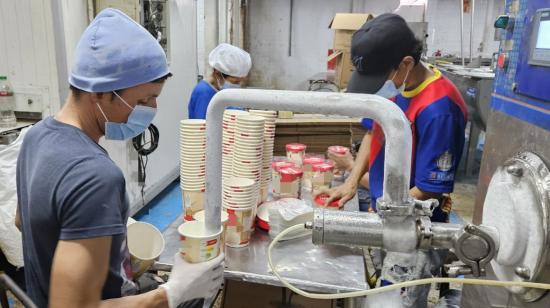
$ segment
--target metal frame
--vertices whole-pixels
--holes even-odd
[[[379,96],[366,94],[330,93],[298,91],[257,90],[251,89],[229,89],[217,93],[211,101],[208,108],[206,120],[206,183],[205,210],[206,226],[210,232],[214,232],[220,228],[221,203],[221,156],[222,134],[222,119],[225,108],[229,106],[274,110],[287,110],[297,112],[343,115],[352,117],[363,116],[375,119],[381,126],[386,137],[383,196],[380,200],[389,205],[410,206],[414,205],[409,193],[412,145],[412,133],[409,121],[399,107],[390,101]]]

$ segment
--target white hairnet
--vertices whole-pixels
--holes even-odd
[[[243,78],[247,76],[252,65],[251,58],[248,52],[229,44],[223,43],[212,50],[209,55],[209,62],[210,66],[224,74],[235,77]]]

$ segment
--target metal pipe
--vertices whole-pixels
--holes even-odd
[[[408,120],[402,111],[395,103],[376,95],[360,94],[296,91],[261,90],[253,89],[228,89],[217,93],[211,101],[208,107],[206,119],[206,178],[205,217],[208,230],[213,233],[220,229],[221,201],[221,156],[223,111],[229,106],[237,106],[257,109],[278,110],[286,110],[298,112],[341,115],[353,117],[365,117],[372,118],[380,124],[384,132],[385,138],[385,156],[383,194],[382,199],[385,203],[402,205],[409,203],[410,199],[409,193],[412,145],[412,135],[410,125]]]
[[[464,228],[464,226],[460,224],[440,223],[432,223],[431,230],[433,235],[432,240],[432,247],[437,248],[444,248],[448,249],[453,248],[456,240],[461,233]]]
[[[362,246],[383,247],[383,229],[384,225],[380,216],[376,213],[341,211],[328,210],[320,208],[314,211],[312,238],[313,244],[319,245],[324,244],[339,245]]]
[[[38,307],[32,300],[10,277],[5,274],[1,273],[0,276],[0,293],[5,294],[5,290],[9,290],[21,303],[24,307],[31,308],[36,308]],[[3,308],[5,303],[3,303],[2,306]]]
[[[462,66],[464,66],[465,65],[463,47],[463,42],[464,32],[463,28],[464,18],[464,5],[463,1],[465,0],[459,0],[460,2],[460,53]]]
[[[469,49],[470,55],[470,59],[469,57],[470,63],[470,65],[473,61],[473,46],[474,26],[474,18],[475,4],[475,0],[471,0],[471,9],[470,28],[470,41],[469,45],[470,51]]]

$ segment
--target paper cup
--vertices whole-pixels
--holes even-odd
[[[255,183],[253,182],[255,181],[247,179],[245,178],[233,177],[226,180],[224,180],[223,186],[227,188],[232,190],[241,191],[246,188],[251,187],[253,187]]]
[[[226,227],[225,227],[229,217],[227,213],[222,210],[221,215],[221,223],[223,230],[220,237],[220,248],[223,253],[225,246],[225,235]],[[205,222],[205,212],[204,210],[196,213],[193,217],[194,219],[198,221]]]
[[[165,242],[161,232],[154,226],[148,223],[138,221],[127,226],[127,242],[128,248],[131,258],[133,277],[136,278],[143,274],[146,270],[150,268],[163,251],[165,246]]]
[[[235,117],[239,115],[247,115],[250,113],[248,112],[243,110],[233,109],[228,109],[224,111],[224,117],[227,116],[235,116]]]
[[[261,201],[262,203],[267,201],[269,194],[269,187],[266,185],[261,187],[260,190]],[[266,183],[268,183],[267,181]]]
[[[204,209],[204,190],[183,190],[183,198],[185,218],[189,220],[192,220],[193,215],[198,212]]]
[[[224,211],[228,214],[229,219],[226,225],[225,244],[230,247],[244,247],[249,245],[251,235],[252,231],[251,229],[253,225],[255,217],[254,213],[255,211],[255,206],[250,207],[246,208],[238,208],[223,206]]]
[[[246,122],[257,123],[259,122],[264,123],[265,119],[261,117],[248,114],[246,115],[238,115],[237,117],[237,121],[240,122]]]
[[[180,254],[187,262],[194,263],[199,263],[208,261],[218,256],[220,252],[221,235],[223,231],[222,227],[217,233],[212,234],[207,231],[205,223],[201,221],[188,221],[178,227],[178,232],[180,235]]]

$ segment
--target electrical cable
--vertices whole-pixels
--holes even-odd
[[[140,184],[141,188],[142,205],[145,206],[144,190],[145,186],[146,178],[146,170],[148,162],[148,156],[155,151],[158,146],[159,138],[159,130],[154,124],[150,124],[147,130],[132,139],[132,143],[134,148],[137,152],[138,156],[138,183]],[[149,134],[148,138],[146,133],[150,133]]]
[[[292,232],[306,228],[303,224],[298,224],[290,227],[284,230],[274,238],[267,249],[268,265],[273,273],[285,287],[302,296],[315,299],[339,299],[366,296],[409,287],[427,284],[438,283],[451,283],[473,285],[479,285],[503,287],[518,287],[542,289],[550,290],[550,284],[542,283],[519,281],[505,281],[489,280],[465,278],[457,278],[435,277],[408,281],[373,289],[334,294],[328,294],[312,293],[304,291],[292,285],[284,278],[280,275],[273,264],[272,255],[272,249],[283,237]]]

